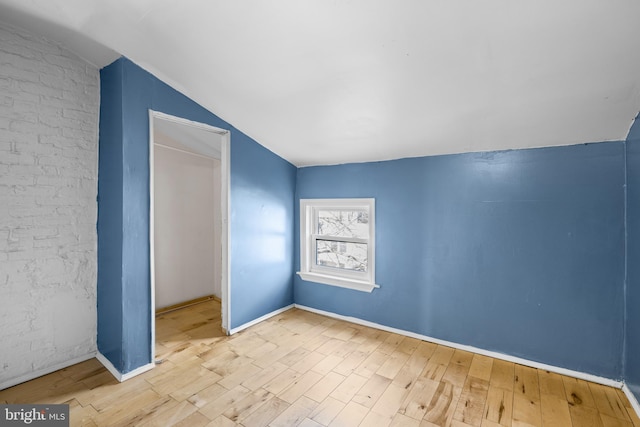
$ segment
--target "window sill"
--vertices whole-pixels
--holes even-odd
[[[304,280],[334,286],[370,293],[376,288],[380,287],[379,285],[372,283],[358,280],[348,279],[315,273],[301,272],[296,273]]]

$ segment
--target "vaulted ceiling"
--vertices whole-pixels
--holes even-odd
[[[640,0],[484,0],[243,0],[0,0],[0,20],[56,41],[101,68],[122,54],[297,166],[368,161],[437,154],[549,146],[624,139],[640,107]]]

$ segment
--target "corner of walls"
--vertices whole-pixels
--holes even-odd
[[[629,389],[635,396],[636,400],[640,400],[640,362],[638,358],[640,354],[640,313],[637,309],[640,305],[640,265],[637,261],[640,257],[640,113],[631,127],[625,143],[626,155],[626,212],[627,228],[626,232],[627,242],[626,260],[627,270],[625,289],[625,341],[623,359],[624,370],[623,375]]]

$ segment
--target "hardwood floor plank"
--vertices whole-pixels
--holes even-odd
[[[195,412],[181,421],[175,424],[174,427],[201,427],[205,426],[211,422],[210,420],[199,412]]]
[[[207,423],[207,427],[232,427],[236,426],[236,423],[221,415],[217,417],[208,424]]]
[[[515,372],[514,383],[514,394],[539,405],[540,398],[538,374],[537,370],[534,368],[528,367],[521,365],[515,365],[514,374]]]
[[[484,410],[484,418],[482,424],[483,426],[491,424],[507,427],[510,427],[512,423],[513,409],[513,391],[497,387],[490,384],[488,391],[486,404]]]
[[[306,418],[297,426],[302,427],[323,427],[323,425],[316,422],[308,418]]]
[[[400,387],[390,383],[389,385],[371,409],[371,411],[388,418],[389,424],[400,408],[404,400],[408,394],[408,390],[403,387]]]
[[[487,397],[489,386],[488,380],[484,380],[469,376],[465,383],[454,414],[454,419],[466,424],[474,426],[480,426],[483,418],[483,413],[484,407]]]
[[[600,416],[604,427],[633,427],[633,425],[631,421],[623,420],[619,418],[610,416],[602,413],[600,413]]]
[[[220,380],[220,376],[208,370],[199,371],[199,375],[195,378],[193,378],[189,375],[185,375],[186,378],[191,380],[184,384],[177,384],[173,387],[168,387],[166,392],[177,401],[182,401],[188,398],[206,388],[214,384]],[[234,387],[225,387],[229,389]],[[159,391],[155,387],[154,390]]]
[[[163,427],[169,425],[174,425],[181,422],[185,419],[196,413],[198,408],[186,401],[178,402],[172,399],[170,399],[152,410],[149,408],[144,408],[141,412],[142,417],[139,423],[137,420],[129,425],[149,427]]]
[[[453,354],[448,364],[455,364],[470,368],[474,357],[474,353],[459,349],[455,349]]]
[[[309,416],[313,420],[319,424],[326,426],[330,424],[333,420],[344,408],[346,404],[338,400],[331,397],[329,397],[319,404]]]
[[[497,388],[513,391],[515,374],[515,365],[514,363],[496,359],[493,363],[490,381],[490,385]]]
[[[374,374],[362,387],[355,395],[352,399],[352,401],[361,405],[367,408],[371,408],[377,401],[391,383],[390,379]]]
[[[328,426],[329,427],[359,426],[361,422],[365,417],[369,411],[369,409],[357,403],[352,401],[346,405],[340,413],[336,416]]]
[[[367,358],[369,354],[359,350],[356,350],[350,354],[341,362],[334,368],[334,372],[338,373],[344,376],[348,376],[354,372]]]
[[[372,377],[379,368],[386,362],[387,354],[376,350],[369,355],[358,367],[354,372],[359,375],[364,376],[368,378]]]
[[[334,372],[330,372],[325,375],[303,395],[319,403],[325,400],[345,379],[345,377],[341,375]]]
[[[562,379],[565,391],[565,395],[567,400],[571,406],[587,406],[593,408],[597,407],[593,398],[587,382],[582,380],[566,377],[562,377]]]
[[[313,352],[302,347],[298,347],[293,350],[278,360],[278,362],[292,368],[292,365],[296,364],[302,360],[307,356]]]
[[[255,390],[263,386],[276,378],[288,369],[287,366],[277,362],[272,365],[266,368],[260,370],[260,371],[246,379],[240,384],[251,390]]]
[[[241,399],[234,402],[221,414],[232,421],[236,422],[241,415],[246,415],[250,414],[261,406],[274,396],[264,389],[258,389],[258,390],[251,392]]]
[[[440,382],[438,388],[435,393],[428,406],[424,418],[424,420],[432,424],[439,425],[447,425],[451,424],[458,400],[462,392],[462,388],[453,386],[452,384],[445,382]]]
[[[429,361],[421,373],[421,377],[436,381],[441,381],[444,375],[448,368],[448,364],[442,364],[432,360]]]
[[[263,387],[268,391],[278,396],[281,392],[289,387],[303,375],[291,369],[288,369],[283,372],[275,377],[270,381],[266,383]]]
[[[82,399],[78,399],[81,405],[85,406],[90,404],[97,410],[101,412],[112,406],[121,402],[126,401],[151,388],[148,382],[141,378],[134,378],[124,383],[121,383],[116,386],[107,388],[102,390],[95,390],[95,393],[91,393],[92,397],[91,400],[82,401]]]
[[[404,339],[405,337],[394,333],[390,333],[378,348],[377,350],[387,355],[392,354]]]
[[[367,383],[368,379],[357,374],[353,373],[344,380],[330,395],[332,397],[342,402],[347,403],[352,400],[358,391]]]
[[[457,387],[463,387],[466,381],[469,374],[470,364],[466,365],[458,364],[454,363],[450,363],[447,368],[443,376],[442,375],[442,380],[452,384]]]
[[[411,417],[399,413],[394,416],[391,423],[389,427],[420,427],[420,421]]]
[[[97,359],[93,358],[88,360],[66,368],[59,370],[58,373],[63,377],[68,377],[75,381],[83,381],[96,375],[106,371],[104,367]]]
[[[490,381],[493,364],[494,359],[483,355],[475,354],[469,370],[469,376],[470,376],[486,381]]]
[[[381,427],[386,427],[390,425],[392,418],[377,413],[370,410],[360,424],[360,426]]]
[[[70,426],[78,426],[89,425],[93,423],[93,419],[99,414],[90,404],[84,407],[75,399],[71,399],[73,400],[67,402],[69,405],[69,414]]]
[[[554,395],[541,394],[541,407],[542,423],[544,427],[560,427],[571,426],[572,422],[568,403],[564,398],[560,398]]]
[[[390,379],[394,379],[408,360],[410,355],[405,352],[397,350],[392,353],[382,365],[375,373],[379,375]]]
[[[273,421],[269,423],[269,426],[274,427],[285,427],[296,426],[300,423],[319,405],[311,399],[302,396],[276,417]]]
[[[264,369],[273,364],[286,355],[297,348],[299,346],[296,342],[291,342],[277,345],[279,344],[272,343],[277,347],[261,357],[253,359],[253,363],[258,366]]]
[[[228,392],[229,390],[223,387],[218,384],[213,384],[205,388],[196,393],[188,398],[187,400],[194,405],[199,408],[203,407],[220,397],[224,394]]]
[[[616,389],[616,393],[627,410],[627,414],[631,420],[634,427],[640,427],[640,418],[635,412],[632,406],[624,392],[620,389]]]
[[[216,399],[202,407],[200,407],[199,412],[200,412],[211,420],[215,419],[221,415],[236,403],[240,401],[252,392],[242,386],[238,386],[233,389],[226,392]]]
[[[421,341],[413,354],[414,355],[427,358],[427,360],[431,357],[438,347],[437,344],[426,341]]]
[[[437,364],[441,364],[447,366],[450,362],[455,352],[456,351],[452,348],[440,345],[439,344],[430,358],[429,361]]]
[[[539,384],[541,396],[542,395],[554,396],[560,399],[566,400],[566,395],[563,384],[561,375],[547,371],[542,370],[538,370]]]
[[[583,405],[577,405],[571,406],[570,404],[569,408],[573,425],[581,427],[604,427],[599,413],[595,408]]]
[[[534,426],[538,427],[542,426],[542,418],[539,398],[535,401],[527,398],[524,394],[519,394],[514,391],[513,408],[513,416],[512,425],[513,427],[528,426]]]
[[[419,378],[410,390],[404,401],[400,407],[398,412],[416,420],[421,420],[427,412],[428,406],[439,387],[439,382],[430,380],[425,378]]]
[[[334,352],[339,351],[340,347],[344,344],[344,341],[336,338],[331,338],[328,340],[315,350],[317,352],[323,354],[327,356],[334,353]]]
[[[325,355],[315,352],[309,351],[309,353],[303,358],[291,366],[291,369],[295,370],[301,373],[305,373],[311,369],[327,357]]]
[[[246,380],[253,377],[258,374],[263,370],[256,366],[251,363],[248,363],[243,365],[238,369],[232,372],[217,382],[227,389],[231,389],[238,385],[242,384]]]
[[[597,407],[601,414],[627,421],[631,421],[623,404],[615,390],[613,388],[591,383],[588,384]]]
[[[419,346],[422,341],[416,338],[408,337],[404,337],[404,338],[396,350],[406,353],[408,355],[412,355]]]
[[[291,404],[292,404],[302,396],[314,385],[322,379],[322,375],[316,372],[312,371],[308,371],[300,377],[293,382],[288,388],[278,395],[281,399]]]
[[[139,392],[117,401],[113,402],[108,406],[98,409],[99,414],[92,420],[99,425],[114,425],[126,418],[134,416],[141,408],[151,404],[162,399],[156,392],[150,389],[146,389],[146,390]]]
[[[265,427],[274,419],[290,406],[290,405],[277,397],[272,397],[250,414],[241,414],[238,418],[238,423],[245,427]]]
[[[313,371],[322,375],[327,375],[339,364],[344,360],[342,357],[332,354],[327,356],[316,364],[316,365],[312,367]]]
[[[393,379],[393,384],[410,389],[412,386],[418,379],[428,361],[428,356],[423,355],[417,349],[409,358],[398,373]]]

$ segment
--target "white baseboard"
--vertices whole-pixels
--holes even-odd
[[[89,354],[79,357],[45,368],[35,371],[29,373],[0,383],[0,390],[2,390],[37,378],[82,362],[96,357],[96,353],[94,352],[89,353]]]
[[[382,325],[350,316],[345,316],[297,304],[294,307],[304,310],[345,321],[389,332],[414,338],[486,356],[507,361],[572,377],[589,381],[600,384],[617,388],[623,388],[623,382],[590,374],[545,364],[521,358],[466,345],[439,339],[427,336]]]
[[[294,308],[295,304],[290,304],[290,305],[266,314],[260,317],[228,331],[228,335],[232,335],[243,330],[270,318],[284,312]]]
[[[622,388],[622,390],[631,404],[639,418],[640,416],[640,404],[633,393],[627,385],[628,384],[624,384]]]
[[[131,378],[153,369],[156,365],[154,363],[150,363],[142,366],[124,374],[120,373],[106,357],[99,352],[98,352],[95,357],[119,382],[123,382]]]

